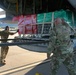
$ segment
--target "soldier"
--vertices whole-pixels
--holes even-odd
[[[73,55],[74,55],[73,51],[73,47],[70,37],[71,28],[70,27],[64,20],[64,19],[57,18],[54,23],[53,29],[51,29],[50,33],[50,37],[49,41],[51,42],[49,42],[48,51],[49,56],[52,52],[53,53],[52,60],[52,68],[51,75],[56,75],[57,72],[62,63],[65,65],[68,71],[69,75],[76,75],[75,72],[74,66]]]
[[[9,32],[9,27],[7,26],[6,25],[5,30],[1,31],[0,32],[1,39],[5,39],[6,40],[2,40],[1,43],[7,43],[7,38],[8,40],[9,35],[13,35],[18,32],[12,33],[13,32]],[[9,47],[7,46],[2,46],[1,48],[1,52],[0,63],[4,65],[5,63],[5,59],[8,52]]]

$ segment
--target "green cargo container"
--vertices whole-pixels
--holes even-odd
[[[61,17],[59,18],[64,18],[68,24],[69,23],[71,26],[75,26],[76,20],[76,16],[75,18],[76,15],[74,13],[74,21],[75,23],[73,25],[72,18],[72,12],[71,11],[67,11],[61,10],[59,11],[55,11],[54,14],[54,18]],[[46,22],[51,22],[52,18],[52,12],[48,12],[50,13],[45,13],[45,21],[44,18],[44,13],[40,14],[37,14],[37,23],[43,23],[43,19],[45,23]]]

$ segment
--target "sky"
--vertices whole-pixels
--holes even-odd
[[[5,11],[1,8],[0,9],[0,13],[4,11],[4,12],[1,16],[0,14],[0,18],[5,18],[6,16],[6,15]]]
[[[0,21],[0,27],[4,27],[8,25],[10,27],[17,27],[17,24],[13,24],[2,22]],[[0,19],[2,18],[6,18],[6,11],[4,11],[1,7],[0,10]]]

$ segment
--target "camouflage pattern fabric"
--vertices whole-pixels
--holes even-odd
[[[60,18],[57,18],[54,24],[53,29],[52,28],[50,32],[50,36],[49,40],[50,40],[48,48],[48,52],[49,54],[53,53],[52,60],[52,70],[51,75],[56,75],[57,72],[62,63],[65,65],[68,71],[69,75],[76,75],[75,72],[74,66],[75,64],[73,58],[74,53],[73,52],[73,48],[72,43],[70,39],[71,28],[70,28],[68,24],[63,22]]]
[[[8,46],[3,46],[5,47],[1,47],[1,58],[2,60],[5,59],[8,52],[9,48]]]
[[[7,38],[8,40],[9,35],[13,35],[15,33],[7,32],[5,29],[4,31],[0,31],[0,33],[1,39],[5,39],[6,40],[2,40],[1,43],[7,43]],[[1,49],[1,56],[0,61],[4,60],[5,59],[8,52],[9,48],[8,46],[2,46]]]

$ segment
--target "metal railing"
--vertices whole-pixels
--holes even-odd
[[[8,46],[21,45],[26,45],[35,44],[48,43],[49,41],[50,40],[46,40],[34,39],[7,39],[9,41],[10,40],[14,41],[10,43],[0,43],[0,46]],[[0,41],[2,41],[7,40],[5,39],[0,39]],[[20,42],[18,41],[21,40],[26,40],[26,41]],[[27,40],[28,40],[29,41],[27,41]]]

